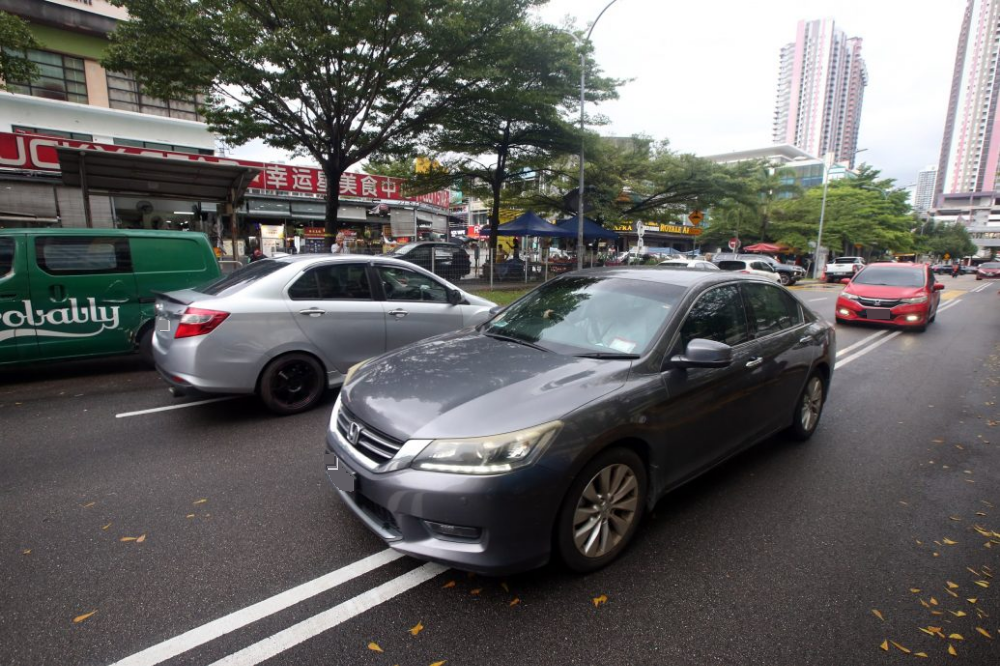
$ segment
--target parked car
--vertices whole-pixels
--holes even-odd
[[[862,269],[848,284],[837,298],[835,315],[837,323],[868,323],[894,326],[922,331],[935,320],[943,284],[936,281],[934,274],[926,264],[884,262],[871,264]]]
[[[741,273],[755,275],[776,282],[780,282],[779,274],[771,264],[756,258],[754,259],[723,259],[714,262],[720,270],[727,271],[736,271]]]
[[[953,266],[950,264],[936,264],[931,266],[931,271],[935,274],[951,274],[953,270]]]
[[[827,264],[825,270],[825,281],[828,283],[838,282],[843,279],[852,277],[865,267],[866,263],[863,258],[854,256],[844,256],[836,259],[831,263]]]
[[[471,263],[468,254],[462,246],[448,242],[423,241],[410,243],[399,247],[386,255],[398,259],[409,262],[448,280],[457,281],[468,275],[471,269]]]
[[[763,261],[769,264],[774,269],[777,274],[779,282],[783,285],[790,286],[794,285],[797,281],[806,277],[806,270],[800,266],[789,264],[783,264],[772,257],[767,255],[755,254],[748,253],[744,254],[722,253],[714,256],[713,260],[716,264],[721,261],[735,260],[758,261]]]
[[[412,345],[352,368],[335,405],[327,438],[326,469],[341,498],[357,517],[398,552],[468,570],[496,574],[540,567],[554,555],[578,572],[593,571],[613,561],[632,539],[643,515],[661,496],[753,444],[785,429],[793,439],[807,440],[817,428],[834,368],[835,340],[833,327],[816,316],[787,290],[769,281],[723,272],[623,268],[581,270],[543,284],[482,325]]]
[[[987,262],[978,266],[976,270],[976,281],[984,279],[993,279],[1000,278],[1000,262]]]
[[[0,229],[0,366],[136,352],[151,365],[155,291],[182,289],[209,281],[220,276],[219,264],[205,234],[191,232],[107,229]]]
[[[153,346],[157,369],[178,396],[194,393],[258,394],[268,408],[279,415],[295,413],[314,407],[327,388],[340,385],[351,365],[423,338],[481,323],[496,304],[465,292],[412,264],[391,258],[354,255],[303,255],[259,261],[200,288],[167,293],[157,299],[157,329]]]
[[[718,266],[711,262],[703,260],[673,259],[661,262],[657,265],[663,268],[689,268],[699,270],[704,270],[715,271],[720,270]]]

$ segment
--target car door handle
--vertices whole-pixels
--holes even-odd
[[[398,319],[404,317],[408,315],[408,311],[401,309],[397,309],[388,312],[387,314],[395,317]]]
[[[307,315],[313,317],[317,317],[321,316],[325,314],[325,310],[317,308],[312,308],[308,309],[300,310],[298,314]]]
[[[750,369],[755,368],[759,366],[763,363],[764,359],[760,357],[757,357],[747,362],[745,367]]]

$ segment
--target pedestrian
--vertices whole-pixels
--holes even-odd
[[[331,254],[345,254],[349,253],[346,244],[346,236],[342,233],[338,233],[335,238],[335,242],[331,248]]]
[[[252,253],[249,259],[249,262],[253,262],[261,260],[266,258],[261,249],[259,248],[255,248]]]
[[[959,277],[961,269],[959,264],[961,263],[957,262],[953,265],[952,272],[952,277],[955,278]]]

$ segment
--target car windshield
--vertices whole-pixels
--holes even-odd
[[[483,333],[512,339],[566,355],[604,357],[638,357],[649,349],[684,292],[682,287],[649,281],[607,277],[577,276],[556,280],[540,287],[512,305],[483,327]]]
[[[980,266],[981,268],[992,269],[1000,269],[1000,262],[987,262],[989,263],[985,263]]]
[[[853,280],[854,284],[905,287],[919,287],[924,285],[924,271],[919,269],[891,267],[887,266],[869,266],[860,272]]]
[[[221,277],[196,289],[198,292],[213,296],[225,296],[236,293],[251,284],[289,265],[285,262],[268,259],[255,262],[239,269],[229,275]]]

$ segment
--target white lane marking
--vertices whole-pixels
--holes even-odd
[[[902,335],[903,331],[897,331],[890,334],[886,337],[865,348],[858,352],[842,360],[838,359],[836,363],[836,368],[840,368],[858,358],[872,351],[890,340]]]
[[[978,293],[987,289],[991,287],[990,283],[987,282],[982,285],[979,286],[974,289],[973,289],[971,293]]]
[[[954,300],[945,305],[938,307],[937,314],[957,305],[962,302],[960,298],[955,300]]]
[[[192,407],[211,403],[230,400],[247,396],[238,395],[234,396],[228,396],[174,405],[131,412],[116,414],[116,418],[123,418],[153,413]]]
[[[273,657],[305,641],[377,606],[433,578],[448,569],[444,566],[436,563],[427,563],[422,566],[273,635],[215,662],[210,666],[253,666]]]
[[[863,345],[881,336],[888,334],[889,331],[885,330],[881,330],[868,336],[853,344],[841,350],[838,350],[837,355],[838,358],[854,349]]]
[[[342,584],[402,557],[402,553],[387,549],[269,598],[198,627],[116,662],[111,666],[153,666],[291,606]]]

